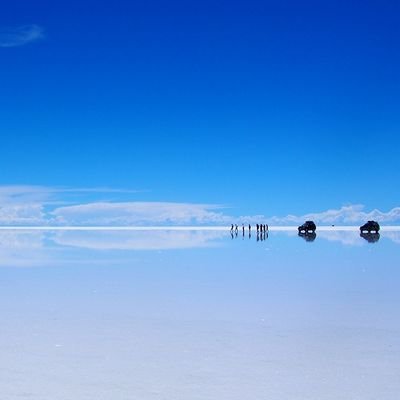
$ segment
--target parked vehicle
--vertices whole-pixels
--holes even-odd
[[[361,226],[360,228],[360,232],[367,232],[369,233],[374,232],[378,233],[380,229],[380,226],[378,222],[374,221],[368,221],[368,222]]]
[[[312,221],[306,221],[306,222],[298,227],[298,231],[301,232],[315,232],[316,228],[316,226],[314,222]]]

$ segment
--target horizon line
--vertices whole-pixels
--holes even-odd
[[[24,230],[27,231],[31,230],[34,231],[90,231],[160,231],[164,230],[181,231],[230,231],[232,226],[178,226],[174,225],[168,226],[76,226],[0,226],[0,231]],[[329,225],[322,225],[317,227],[316,231],[359,231],[360,227],[357,225],[339,225],[335,226]],[[299,230],[297,225],[286,226],[276,225],[274,226],[269,226],[267,231],[295,231]],[[380,230],[383,231],[400,231],[400,225],[381,225]],[[238,230],[242,231],[242,226],[238,226]],[[248,226],[245,226],[245,230],[248,231]],[[256,232],[256,227],[252,231]]]

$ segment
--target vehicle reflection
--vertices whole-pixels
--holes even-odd
[[[359,236],[363,238],[370,243],[374,243],[378,242],[380,238],[380,234],[378,232],[372,233],[361,232]]]
[[[317,235],[315,232],[303,232],[305,231],[297,233],[299,234],[297,235],[302,238],[306,241],[308,242],[312,242],[316,239]]]

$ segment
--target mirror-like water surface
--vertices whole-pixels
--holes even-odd
[[[137,232],[103,231],[27,231],[0,231],[0,306],[2,318],[0,334],[0,391],[2,399],[186,399],[391,399],[397,399],[400,392],[400,294],[398,290],[400,279],[400,233],[395,231],[382,232],[380,237],[360,237],[359,231],[317,232],[317,237],[298,237],[297,232],[271,232],[266,236],[232,234],[228,231],[149,231]]]

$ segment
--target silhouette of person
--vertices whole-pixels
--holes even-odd
[[[258,233],[259,231],[259,224],[256,224],[256,229]]]

